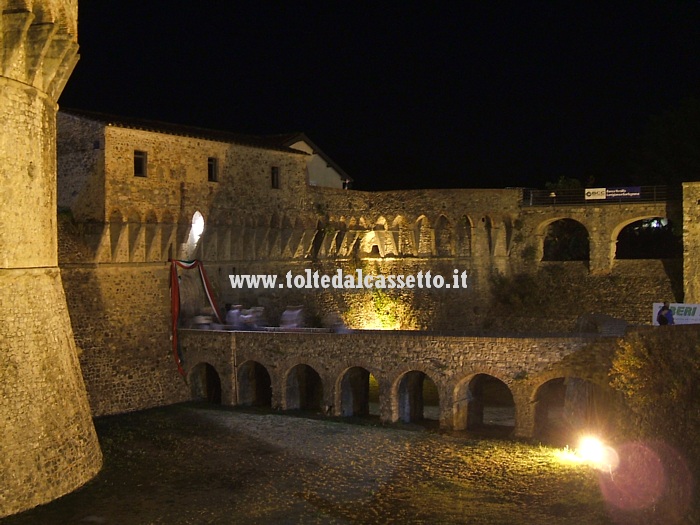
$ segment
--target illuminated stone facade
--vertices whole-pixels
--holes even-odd
[[[606,206],[526,206],[520,189],[366,192],[311,185],[308,151],[293,150],[281,137],[249,137],[68,110],[60,113],[58,130],[60,227],[59,261],[93,415],[116,413],[190,399],[190,388],[178,377],[169,342],[170,308],[168,286],[169,258],[203,260],[219,302],[265,307],[265,323],[276,326],[286,305],[303,303],[308,325],[320,326],[336,314],[351,328],[459,330],[474,334],[535,333],[572,333],[582,328],[576,321],[587,314],[605,314],[642,325],[650,322],[649,305],[662,297],[678,297],[678,286],[666,260],[614,260],[615,237],[624,226],[643,217],[669,216],[667,202]],[[416,275],[427,270],[451,280],[455,268],[468,274],[468,289],[356,290],[263,289],[233,290],[229,274],[303,274],[308,271],[332,276],[340,269],[347,273]],[[590,262],[541,262],[546,227],[559,218],[574,218],[587,228],[592,245]],[[494,308],[493,277],[498,274],[508,277],[522,273],[532,275],[546,302],[534,309]],[[196,292],[182,304],[186,319],[207,307]],[[197,243],[192,236],[192,218],[197,211],[205,217],[205,231]],[[136,176],[135,152],[146,154],[145,176]],[[216,159],[216,180],[210,180],[208,159]],[[273,184],[272,168],[277,168],[277,187]]]
[[[373,193],[343,190],[347,176],[304,137],[252,137],[62,112],[56,133],[56,101],[77,59],[77,0],[1,0],[3,52],[0,99],[2,194],[0,241],[0,345],[4,356],[0,371],[0,446],[0,517],[59,497],[90,479],[100,468],[101,456],[90,418],[190,399],[191,389],[178,375],[170,352],[169,258],[198,258],[204,260],[220,301],[265,306],[267,323],[276,324],[286,304],[305,304],[309,323],[321,323],[332,313],[354,328],[454,329],[479,333],[511,331],[572,332],[580,315],[601,312],[639,323],[648,322],[647,306],[660,298],[681,299],[683,284],[674,281],[665,261],[615,261],[616,236],[625,225],[642,218],[672,215],[665,203],[599,207],[556,206],[529,208],[521,190],[428,190]],[[289,335],[190,333],[219,358],[229,403],[238,387],[235,358],[264,361],[273,374],[276,407],[293,408],[280,392],[291,362],[314,361],[328,387],[323,401],[332,414],[341,410],[343,389],[329,386],[342,375],[340,357],[348,357],[347,366],[366,366],[379,380],[386,395],[380,410],[385,421],[402,419],[397,383],[409,365],[435,379],[441,395],[440,420],[446,427],[461,428],[467,416],[449,405],[467,395],[466,386],[475,372],[502,378],[518,397],[518,435],[531,435],[535,421],[531,395],[543,380],[573,372],[557,368],[557,360],[581,348],[568,337],[540,339],[478,338],[416,339],[376,335],[320,336],[329,345],[302,339],[294,355],[278,359],[279,341]],[[301,274],[307,270],[331,275],[337,271],[408,275],[430,271],[449,279],[455,269],[468,273],[468,288],[452,291],[431,289],[394,291],[232,290],[228,274]],[[531,311],[493,313],[493,276],[522,273],[548,278],[549,303]],[[590,236],[590,262],[542,263],[543,239],[549,223],[569,217],[582,223]],[[201,240],[193,238],[192,218],[201,212],[206,226]],[[203,306],[195,293],[183,307],[189,316]],[[466,347],[479,359],[455,363]],[[58,134],[59,180],[56,194],[55,135]],[[686,284],[694,279],[686,262]],[[191,355],[188,370],[199,361]]]
[[[56,152],[55,147],[57,100],[77,60],[77,0],[2,0],[0,4],[1,19],[0,102],[0,187],[0,356],[0,517],[44,503],[75,489],[93,477],[100,468],[102,459],[92,421],[79,365],[57,259],[56,190]]]

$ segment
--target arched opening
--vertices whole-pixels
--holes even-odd
[[[458,256],[467,257],[471,256],[471,247],[472,225],[470,219],[465,214],[459,218],[457,229],[457,234]]]
[[[311,366],[300,364],[290,370],[287,377],[285,395],[285,405],[288,410],[297,410],[320,411],[323,398],[323,386],[322,381],[318,373]]]
[[[203,401],[215,404],[221,404],[221,383],[219,375],[214,367],[207,363],[200,363],[191,369],[188,381],[190,385],[192,400]]]
[[[392,229],[394,230],[396,237],[396,245],[400,256],[411,256],[415,255],[414,244],[414,236],[412,230],[404,217],[399,215],[394,220],[392,224]]]
[[[248,361],[239,367],[238,376],[238,404],[244,406],[250,406],[271,407],[272,398],[271,381],[270,375],[265,367],[259,363],[254,361]]]
[[[136,210],[131,210],[127,216],[128,235],[129,259],[132,262],[139,262],[145,255],[142,251],[143,247],[138,245],[142,224],[142,220],[140,215]]]
[[[347,226],[342,218],[337,227],[337,233],[334,240],[335,244],[335,253],[340,254],[342,246],[347,234]]]
[[[497,378],[487,374],[478,374],[469,381],[467,396],[467,415],[466,428],[470,431],[483,431],[509,434],[515,428],[515,407],[512,394],[508,386],[502,381]]]
[[[562,443],[568,431],[565,424],[564,411],[566,392],[565,378],[557,378],[546,382],[537,390],[535,401],[535,436],[544,442],[554,444]]]
[[[311,250],[311,255],[312,259],[316,259],[320,256],[322,248],[324,243],[326,232],[326,227],[321,221],[317,221],[316,231],[312,241]]]
[[[444,215],[441,215],[438,220],[435,226],[435,238],[436,252],[437,256],[449,257],[453,255],[452,225],[451,225]]]
[[[535,436],[544,442],[557,446],[572,445],[583,432],[590,433],[602,432],[606,434],[615,424],[615,395],[610,389],[606,389],[587,380],[573,377],[563,377],[549,380],[541,385],[535,394]]]
[[[352,367],[345,372],[340,382],[340,415],[343,417],[365,417],[370,415],[370,373],[366,369],[359,367]]]
[[[183,257],[191,259],[196,257],[198,247],[205,228],[205,222],[202,215],[198,210],[193,214],[186,243],[182,246],[183,252]]]
[[[119,241],[123,227],[123,219],[121,213],[117,210],[113,210],[110,215],[109,218],[110,246],[113,259],[117,259],[119,248]]]
[[[638,220],[625,226],[617,236],[616,251],[615,259],[660,259],[681,258],[683,253],[682,236],[674,231],[673,224],[666,218],[657,217]]]
[[[176,230],[174,223],[175,223],[172,215],[166,210],[163,214],[162,220],[163,230],[161,238],[161,259],[168,260],[174,258],[175,254],[174,238]]]
[[[415,237],[417,241],[417,253],[419,257],[428,257],[433,255],[433,234],[429,222],[425,216],[421,216],[416,222],[415,227]]]
[[[437,388],[435,384],[425,373],[418,371],[410,371],[403,375],[398,384],[398,419],[402,422],[407,423],[426,422],[424,421],[433,422],[439,420],[439,396]]]
[[[588,230],[580,223],[572,219],[565,218],[554,221],[548,227],[544,238],[543,261],[588,261],[590,251]]]
[[[494,250],[493,225],[492,220],[489,216],[485,216],[481,219],[484,235],[485,240],[486,238],[488,254],[493,256]]]

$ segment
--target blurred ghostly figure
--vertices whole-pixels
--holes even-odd
[[[283,312],[280,323],[280,327],[284,329],[293,329],[300,328],[304,326],[303,317],[303,308],[300,304],[299,306],[290,306]]]
[[[257,330],[264,326],[264,321],[263,317],[264,311],[264,307],[253,307],[247,310],[243,310],[240,317],[244,329],[251,330]]]
[[[342,319],[338,314],[334,313],[330,313],[325,317],[323,322],[323,326],[329,329],[335,333],[349,333],[350,329],[345,325]]]
[[[235,330],[239,330],[243,328],[243,325],[241,317],[241,305],[233,305],[227,310],[225,321],[226,325]]]

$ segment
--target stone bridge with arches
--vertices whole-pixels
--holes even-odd
[[[180,336],[184,366],[194,398],[203,398],[233,406],[265,406],[282,410],[311,410],[338,417],[376,415],[384,423],[436,420],[441,429],[458,431],[484,428],[493,425],[512,428],[512,435],[523,438],[549,436],[553,426],[562,422],[562,411],[585,413],[588,407],[574,407],[570,402],[580,395],[582,384],[588,401],[606,390],[606,370],[600,359],[580,358],[611,344],[615,339],[595,337],[481,337],[410,332],[357,331],[345,334],[324,332],[241,332],[182,330]],[[586,426],[580,419],[574,426]]]
[[[544,239],[550,225],[561,220],[574,220],[584,227],[588,235],[589,245],[589,268],[592,273],[606,273],[610,271],[616,257],[618,236],[625,227],[641,220],[656,218],[670,218],[680,224],[681,220],[680,201],[664,200],[653,202],[627,202],[614,204],[596,205],[554,204],[550,206],[523,207],[521,216],[524,223],[528,225],[529,233],[535,241],[533,245],[536,249],[535,260],[542,260],[544,253]]]

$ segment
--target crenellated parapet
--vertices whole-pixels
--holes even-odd
[[[0,64],[0,76],[31,86],[48,95],[51,100],[57,100],[78,60],[77,25],[77,1],[43,0],[6,0],[2,4],[2,60]]]

